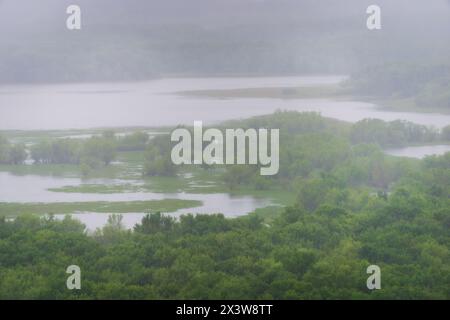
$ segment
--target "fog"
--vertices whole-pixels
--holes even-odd
[[[0,82],[43,82],[147,79],[166,75],[277,75],[323,73],[340,74],[353,72],[373,63],[402,60],[445,60],[450,54],[450,2],[446,0],[421,1],[417,0],[345,0],[341,1],[321,0],[169,0],[162,1],[134,0],[41,0],[37,1],[19,0],[0,0]],[[366,27],[366,7],[374,2],[381,6],[383,30],[371,33]],[[77,3],[82,8],[82,31],[69,31],[66,27],[66,6]]]
[[[71,4],[77,4],[82,8],[86,18],[85,25],[97,25],[106,24],[115,25],[132,24],[153,25],[158,23],[169,24],[193,24],[208,27],[223,25],[250,24],[286,24],[307,25],[311,23],[324,23],[324,28],[333,29],[333,22],[346,20],[347,24],[364,19],[361,14],[369,4],[377,4],[381,6],[385,14],[391,19],[430,25],[439,24],[439,20],[446,20],[448,27],[449,0],[434,0],[426,2],[418,0],[344,0],[340,1],[326,0],[195,0],[188,1],[182,0],[94,0],[40,0],[31,2],[27,0],[1,0],[0,26],[7,27],[11,31],[17,31],[21,28],[35,31],[40,29],[64,27],[64,18],[65,8]]]

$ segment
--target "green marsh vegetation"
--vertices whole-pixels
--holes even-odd
[[[370,100],[375,102],[384,109],[392,111],[413,112],[429,112],[450,113],[450,65],[448,61],[425,64],[415,61],[401,63],[383,62],[378,64],[374,63],[351,74],[348,80],[340,84],[316,87],[283,87],[273,88],[269,87],[257,88],[211,90],[178,91],[178,95],[187,96],[223,99],[248,98],[295,99],[331,98],[335,100]]]
[[[134,169],[139,168],[140,183],[138,187],[130,183],[119,188],[94,185],[65,187],[59,192],[127,192],[136,188],[164,191],[183,190],[190,192],[229,192],[273,197],[286,206],[261,208],[246,216],[230,219],[220,215],[184,215],[177,219],[155,212],[199,205],[195,202],[166,200],[145,202],[84,204],[78,203],[28,205],[0,204],[1,211],[10,215],[19,214],[14,221],[0,218],[0,298],[39,299],[229,299],[449,299],[448,278],[450,274],[450,238],[448,233],[450,212],[450,153],[418,159],[397,158],[383,154],[382,147],[449,141],[445,131],[440,132],[410,123],[367,120],[354,124],[324,118],[315,113],[280,112],[271,115],[224,123],[224,127],[250,127],[281,128],[280,173],[275,177],[261,177],[257,167],[221,166],[201,168],[185,166],[171,168],[155,165],[171,151],[164,143],[168,137],[158,136],[132,150],[122,151],[115,148],[113,161],[92,169],[91,175],[104,174],[107,167],[117,167],[115,174],[122,177],[129,167],[123,163],[129,161]],[[119,219],[111,219],[110,223],[93,235],[87,235],[82,224],[68,217],[59,222],[51,216],[40,218],[34,214],[59,212],[68,213],[82,209],[113,213],[135,212],[151,212],[132,230],[125,230]],[[83,269],[83,290],[75,292],[65,290],[66,266],[75,263]],[[380,265],[384,289],[371,292],[366,289],[366,267],[372,264]],[[103,142],[110,145],[111,134],[93,139],[68,143],[84,157],[86,144]],[[94,155],[100,162],[102,158],[101,148],[96,148]],[[30,167],[61,165],[49,163],[26,165]],[[68,165],[82,167],[81,161]],[[207,188],[196,186],[203,183]]]
[[[0,215],[8,216],[10,217],[25,214],[47,215],[48,214],[69,214],[79,212],[117,213],[155,212],[172,212],[179,209],[199,206],[202,202],[193,200],[163,199],[165,200],[137,201],[131,201],[127,202],[123,201],[117,202],[81,202],[59,203],[28,203],[24,204],[8,203],[0,203]]]
[[[261,98],[284,99],[299,99],[322,98],[332,98],[336,99],[348,97],[348,91],[346,91],[339,85],[330,85],[324,86],[298,87],[282,87],[274,88],[270,87],[260,88],[231,89],[213,90],[200,90],[184,91],[176,93],[182,96],[188,96],[223,99],[242,98]]]
[[[280,172],[274,177],[261,177],[257,166],[174,166],[170,160],[171,145],[168,135],[156,135],[151,137],[142,130],[125,136],[116,136],[113,131],[105,131],[86,139],[56,138],[43,138],[40,143],[31,144],[31,156],[34,160],[33,165],[1,165],[0,169],[18,174],[56,175],[87,178],[86,184],[49,189],[53,192],[80,193],[102,193],[106,194],[136,192],[228,193],[272,198],[282,205],[291,205],[299,190],[306,189],[309,182],[325,175],[332,177],[338,186],[348,184],[369,189],[386,191],[409,168],[416,168],[419,161],[385,156],[381,148],[426,144],[449,143],[447,128],[441,131],[403,121],[386,122],[381,120],[366,119],[354,124],[324,118],[315,113],[279,112],[271,115],[223,123],[222,128],[279,128],[281,133]],[[89,178],[121,179],[122,183],[102,184],[89,182]]]
[[[309,195],[301,196],[294,206],[284,209],[269,222],[255,214],[229,220],[221,215],[185,215],[178,220],[159,214],[148,215],[131,231],[124,230],[119,223],[110,223],[93,236],[86,235],[81,224],[68,218],[58,222],[51,218],[39,219],[35,216],[23,215],[12,221],[0,220],[0,277],[0,297],[4,299],[171,299],[360,299],[448,299],[449,251],[449,173],[450,159],[448,155],[439,157],[431,157],[417,164],[419,170],[411,170],[400,178],[389,193],[372,193],[349,184],[336,189],[330,184],[330,176],[323,176],[309,182]],[[83,269],[83,289],[75,292],[66,290],[64,284],[66,279],[65,268],[74,262]],[[367,266],[374,263],[380,266],[383,273],[383,289],[371,292],[365,288]]]
[[[367,98],[371,98],[389,110],[450,113],[450,63],[447,61],[423,64],[419,62],[375,64],[361,70],[353,75],[348,84],[350,90],[353,94]]]

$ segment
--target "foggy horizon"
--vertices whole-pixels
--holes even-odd
[[[450,22],[450,1],[436,0],[425,3],[417,0],[377,1],[383,9],[383,29],[376,33],[370,33],[365,27],[366,15],[365,10],[371,1],[349,0],[341,1],[250,0],[244,1],[198,0],[194,1],[172,0],[166,2],[135,0],[131,1],[81,0],[76,2],[82,9],[82,29],[72,33],[66,29],[66,7],[74,1],[44,0],[38,1],[2,0],[0,6],[0,82],[7,83],[110,81],[142,80],[171,75],[248,75],[350,74],[371,65],[394,62],[400,59],[414,62],[427,57],[444,61],[450,56]]]

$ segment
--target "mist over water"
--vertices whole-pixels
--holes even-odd
[[[66,0],[1,0],[0,5],[0,93],[0,129],[57,129],[126,126],[146,126],[188,124],[198,119],[211,123],[223,120],[270,113],[278,109],[319,111],[326,116],[354,122],[369,116],[386,120],[403,119],[422,124],[443,127],[449,123],[448,116],[419,114],[389,114],[376,111],[373,105],[353,102],[321,101],[289,101],[262,99],[236,99],[224,101],[178,97],[172,94],[177,91],[192,90],[289,86],[328,84],[336,78],[302,78],[297,75],[326,74],[351,74],[372,65],[397,61],[407,63],[446,62],[450,56],[450,3],[444,0],[427,2],[416,0],[376,1],[382,8],[383,29],[373,33],[366,29],[366,9],[373,1],[347,0],[342,1],[282,0],[217,0],[121,1],[117,0],[77,1],[82,11],[82,30],[70,31],[66,28],[66,8],[73,2]],[[208,79],[223,76],[249,75],[261,78]],[[159,79],[169,77],[190,75],[189,79]],[[28,84],[46,84],[34,87]]]
[[[6,130],[36,130],[79,129],[113,127],[143,127],[189,125],[200,119],[207,124],[217,123],[222,121],[272,113],[277,110],[315,111],[325,116],[352,122],[356,122],[365,118],[375,118],[391,121],[398,119],[406,120],[419,124],[441,128],[450,123],[450,115],[422,113],[381,111],[373,104],[364,102],[323,99],[296,99],[290,100],[278,99],[244,98],[220,99],[187,97],[175,94],[180,91],[214,89],[236,89],[260,87],[324,86],[337,83],[345,78],[337,76],[321,77],[204,78],[191,78],[156,80],[150,82],[81,84],[26,86],[10,86],[0,89],[0,128]]]

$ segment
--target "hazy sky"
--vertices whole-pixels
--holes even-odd
[[[139,78],[162,73],[250,73],[349,72],[362,64],[377,62],[382,56],[392,60],[413,58],[420,60],[442,59],[450,55],[450,0],[210,0],[0,0],[0,81],[17,80],[32,81],[42,79],[89,79],[96,75],[102,78]],[[373,3],[381,5],[383,30],[370,33],[366,27],[366,8]],[[71,4],[78,4],[82,10],[82,29],[79,33],[66,30],[66,7]]]
[[[7,29],[15,31],[24,28],[53,28],[64,27],[65,16],[65,8],[70,4],[78,4],[82,8],[86,25],[99,24],[128,24],[191,23],[205,26],[262,23],[296,23],[321,21],[325,22],[330,20],[356,18],[360,17],[364,22],[365,14],[365,8],[370,4],[379,4],[389,19],[408,20],[412,23],[419,23],[435,24],[444,19],[449,20],[450,8],[448,0],[431,0],[427,1],[419,0],[319,0],[33,0],[0,0],[0,25],[3,32]]]

